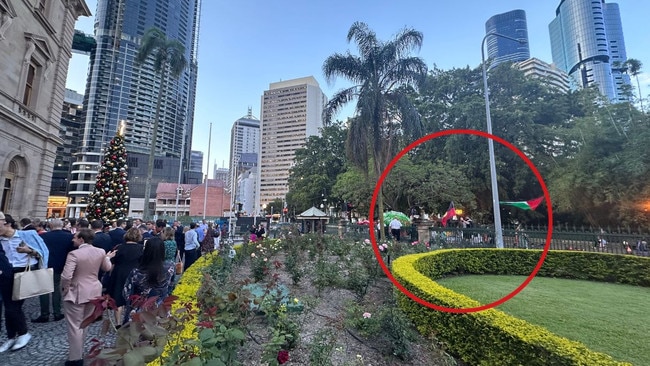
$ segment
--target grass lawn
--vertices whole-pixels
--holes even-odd
[[[504,304],[500,305],[497,309],[545,328],[558,335],[581,342],[591,349],[608,354],[618,360],[630,362],[636,365],[650,365],[650,288],[607,283],[551,278],[536,277],[529,285],[516,296]],[[510,293],[526,279],[522,276],[504,276],[483,275],[479,276],[464,276],[441,279],[438,283],[457,292],[464,294],[482,303],[492,302]]]

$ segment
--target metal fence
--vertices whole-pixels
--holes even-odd
[[[568,231],[562,227],[554,228],[550,245],[550,250],[568,250],[649,256],[649,247],[647,243],[649,234],[620,230],[613,232],[597,229],[593,231],[585,230]],[[496,246],[494,240],[495,234],[493,228],[453,228],[429,227],[431,248],[487,248]],[[543,249],[546,243],[547,231],[545,227],[528,227],[520,230],[513,228],[504,228],[503,233],[504,247],[509,248],[532,249]],[[340,235],[353,240],[361,240],[369,238],[368,225],[349,224],[341,228],[335,225],[328,225],[326,233]],[[418,234],[413,225],[402,229],[402,241],[413,241],[418,240]]]

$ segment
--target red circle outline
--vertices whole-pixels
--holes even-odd
[[[553,225],[552,206],[550,196],[544,180],[534,164],[526,155],[511,143],[497,136],[481,131],[469,129],[452,129],[437,132],[422,137],[410,144],[398,153],[389,163],[382,173],[376,184],[371,202],[369,214],[369,233],[375,255],[383,271],[394,285],[404,294],[413,300],[422,305],[439,311],[453,313],[468,313],[486,310],[497,306],[511,299],[526,287],[533,279],[543,264],[549,250],[552,236]],[[401,157],[417,146],[429,140],[448,135],[474,135],[491,139],[507,147],[518,155],[521,159],[525,161],[536,177],[543,191],[548,213],[548,231],[546,237],[546,242],[544,249],[540,258],[532,272],[521,285],[504,297],[486,305],[470,308],[453,308],[445,307],[428,302],[418,297],[403,286],[395,279],[383,260],[380,253],[375,235],[374,213],[379,189],[383,183],[387,175]]]

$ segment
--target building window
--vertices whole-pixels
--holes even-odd
[[[35,85],[35,81],[37,66],[32,60],[28,65],[27,75],[25,83],[25,88],[23,96],[23,101],[22,101],[25,106],[30,106],[32,99],[34,89]]]

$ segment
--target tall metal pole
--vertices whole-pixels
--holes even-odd
[[[497,248],[504,248],[500,209],[497,180],[494,148],[493,139],[488,139],[491,185],[493,206],[493,210],[495,230],[495,243]],[[492,135],[492,126],[490,110],[488,85],[487,82],[487,74],[484,50],[486,39],[490,36],[495,36],[504,38],[523,43],[523,40],[518,39],[494,32],[490,32],[484,36],[481,43],[482,71],[487,124],[487,133]]]
[[[208,149],[207,160],[208,164],[207,165],[207,169],[205,179],[205,190],[204,195],[203,216],[203,220],[207,219],[206,218],[207,203],[208,187],[208,180],[210,164],[209,165],[210,157],[211,141],[211,137],[212,123],[210,123],[209,132],[209,138]]]

